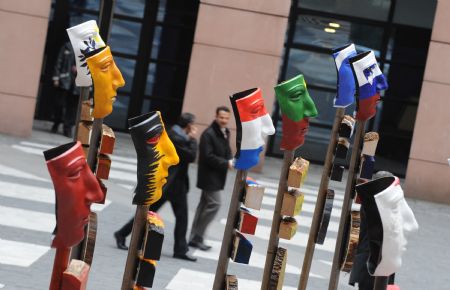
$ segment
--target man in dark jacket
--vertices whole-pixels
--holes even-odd
[[[230,133],[227,127],[230,117],[230,110],[226,107],[218,107],[216,110],[216,116],[213,122],[203,133],[200,138],[197,185],[202,191],[200,201],[197,208],[192,227],[190,238],[189,246],[197,248],[206,251],[212,247],[204,244],[204,235],[207,228],[216,215],[220,207],[221,202],[220,191],[224,188],[228,169],[232,167],[232,158],[231,149],[229,143],[229,137]]]
[[[194,125],[195,117],[192,113],[183,113],[180,117],[178,123],[171,128],[168,132],[169,137],[174,145],[180,160],[179,164],[169,168],[169,174],[167,182],[163,189],[163,194],[160,200],[150,206],[150,211],[157,212],[166,201],[170,201],[175,216],[174,245],[174,252],[173,257],[190,261],[196,261],[196,258],[188,254],[188,247],[186,239],[188,220],[188,213],[187,194],[189,190],[189,179],[188,172],[189,164],[195,161],[197,153],[197,143],[195,136],[197,130]],[[125,237],[131,233],[133,224],[133,218],[124,227],[115,233],[117,246],[122,249],[126,249],[125,242]]]
[[[57,95],[55,95],[53,110],[53,119],[54,123],[51,130],[53,133],[57,133],[60,123],[63,123],[63,132],[65,136],[70,137],[72,136],[72,129],[75,123],[76,111],[78,100],[77,90],[74,84],[76,73],[75,59],[73,50],[70,42],[66,42],[61,48],[58,55],[54,69],[52,80],[53,80],[53,85],[57,90]]]

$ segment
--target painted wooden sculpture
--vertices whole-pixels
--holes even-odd
[[[355,78],[355,84],[358,88],[356,114],[356,130],[349,170],[341,213],[340,222],[336,242],[328,290],[336,290],[338,286],[340,267],[340,261],[343,256],[343,252],[346,222],[350,214],[354,193],[354,186],[356,182],[356,174],[358,170],[359,161],[361,154],[361,147],[364,136],[365,124],[368,120],[375,116],[376,112],[376,106],[380,98],[380,91],[387,89],[387,83],[384,76],[379,68],[373,51],[368,51],[359,54],[349,59],[352,71]]]
[[[280,248],[278,247],[280,235],[280,229],[283,217],[281,213],[284,195],[288,190],[288,180],[290,173],[290,167],[293,163],[295,150],[299,147],[304,144],[305,138],[309,125],[309,118],[317,117],[318,113],[314,103],[308,91],[303,75],[298,75],[291,79],[281,83],[274,88],[277,100],[281,110],[282,116],[282,138],[280,147],[284,152],[283,160],[274,210],[272,222],[263,275],[261,289],[265,290],[270,289],[282,289],[280,288],[271,288],[271,276],[277,276],[276,287],[282,287],[284,274],[284,267],[280,268],[276,256]],[[309,164],[306,160],[299,159],[292,170],[291,185],[299,188],[306,175],[306,171]],[[291,235],[293,232],[292,227],[296,224],[291,223],[287,225],[291,227]],[[284,249],[283,256],[287,256],[287,251]]]
[[[152,285],[156,267],[156,259],[151,259],[159,257],[162,245],[162,222],[157,221],[158,216],[154,214],[149,218],[148,210],[150,205],[154,203],[160,199],[162,195],[162,188],[167,180],[169,167],[178,164],[179,158],[173,144],[169,138],[165,129],[163,121],[159,111],[154,111],[128,120],[130,133],[137,155],[137,184],[133,198],[133,203],[137,206],[124,274],[122,282],[121,290],[130,290],[137,286],[140,287],[152,287],[146,285]],[[146,248],[142,254],[141,246],[145,240],[145,244],[152,248]]]
[[[48,170],[55,189],[56,201],[56,221],[55,236],[52,242],[52,247],[57,249],[55,257],[54,265],[50,287],[51,290],[60,290],[62,285],[63,273],[67,269],[69,262],[70,248],[82,241],[85,235],[84,227],[89,223],[90,205],[94,202],[98,202],[104,199],[104,194],[96,178],[88,166],[80,142],[71,142],[51,149],[44,152]],[[87,275],[80,275],[81,279],[87,279]],[[85,281],[81,281],[81,285],[85,285]],[[83,265],[83,271],[87,271]]]
[[[228,212],[227,222],[226,224],[213,286],[213,290],[223,290],[226,286],[226,278],[228,266],[230,258],[234,261],[240,263],[247,263],[250,257],[252,246],[242,233],[238,232],[235,227],[238,223],[239,213],[241,205],[241,201],[244,201],[244,205],[254,209],[260,210],[264,189],[246,178],[248,170],[259,163],[259,154],[262,152],[266,137],[275,133],[275,129],[271,118],[266,109],[260,88],[253,88],[231,95],[230,99],[235,117],[237,130],[236,135],[236,143],[235,168],[238,169],[236,176],[234,187]]]
[[[332,206],[330,194],[329,183],[330,179],[333,180],[341,181],[344,169],[343,165],[337,164],[333,165],[334,151],[338,141],[338,136],[345,138],[351,138],[354,131],[355,120],[349,116],[344,116],[346,108],[354,103],[356,87],[349,59],[357,54],[354,44],[348,44],[333,50],[332,56],[335,63],[337,74],[337,93],[334,101],[334,105],[336,111],[327,151],[325,159],[315,208],[310,230],[298,286],[298,290],[306,290],[316,243],[317,242],[321,243],[325,238],[325,231],[323,226],[323,217],[326,211],[332,211],[325,205]]]

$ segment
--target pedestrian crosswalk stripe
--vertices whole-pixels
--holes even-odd
[[[38,231],[51,233],[55,226],[55,215],[53,214],[34,211],[4,206],[0,206],[0,225],[18,228]]]
[[[207,240],[205,243],[213,247],[208,251],[195,250],[193,253],[194,256],[201,258],[209,259],[214,260],[218,260],[219,255],[222,242],[218,241],[211,240]],[[265,258],[266,256],[256,252],[254,248],[250,257],[249,266],[257,268],[263,269],[265,264]],[[297,275],[299,275],[300,271],[298,267],[288,264],[286,264],[285,272]],[[311,273],[310,276],[317,278],[323,278],[322,276]]]
[[[128,163],[137,164],[137,160],[136,157],[132,158],[128,157],[118,156],[113,154],[111,157],[111,158],[113,162],[116,161],[124,162]]]
[[[310,206],[314,207],[313,208],[313,213],[314,211],[316,201],[316,197],[314,196],[305,195],[304,197],[304,201],[303,206],[304,204],[306,209],[307,208]],[[265,195],[263,199],[263,204],[268,205],[275,205],[276,199],[277,198]],[[334,201],[333,204],[334,207],[340,207],[342,206],[342,202],[340,201]]]
[[[269,210],[265,209],[262,208],[261,210],[257,211],[252,211],[253,213],[261,219],[270,220],[272,220],[273,216],[273,210]],[[302,206],[302,212],[314,213],[315,205],[313,204],[308,203],[304,202]],[[341,209],[337,207],[333,207],[331,214],[331,217],[340,218],[341,213]],[[263,202],[264,204],[264,200],[263,198]],[[272,203],[269,205],[273,205]]]
[[[0,196],[25,200],[46,203],[55,204],[55,194],[53,189],[41,187],[24,185],[15,183],[7,182],[0,181],[0,186],[1,190],[0,192]],[[111,204],[110,200],[106,199],[105,204],[91,204],[91,210],[99,212]]]
[[[21,141],[20,144],[22,145],[35,147],[44,149],[45,150],[46,150],[54,147],[58,145],[52,145],[39,143],[26,141]]]
[[[111,169],[109,175],[109,179],[115,179],[125,181],[129,181],[135,183],[136,183],[137,179],[136,174],[134,173],[129,173],[124,171],[116,170]]]
[[[27,243],[0,239],[0,264],[10,265],[22,267],[28,267],[30,266],[50,250],[50,247]]]
[[[313,201],[315,201],[317,198],[317,189],[311,189],[304,187],[306,188],[300,188],[299,191],[305,194],[305,199],[308,198]],[[265,188],[264,194],[267,195],[277,196],[278,190],[275,188]],[[343,195],[341,194],[335,194],[334,200],[343,200]]]
[[[29,173],[19,170],[15,169],[11,167],[0,164],[0,174],[6,175],[14,177],[29,179],[41,181],[46,182],[51,182],[48,180]]]
[[[168,284],[165,289],[168,290],[193,289],[212,289],[215,275],[211,273],[189,270],[190,269],[181,268]],[[251,290],[260,289],[261,285],[261,281],[258,281],[245,279],[237,275],[238,280],[238,284],[239,290]],[[296,290],[297,288],[287,286],[283,286],[283,290]]]
[[[44,156],[43,153],[44,149],[40,148],[29,147],[25,146],[17,145],[12,145],[12,148],[19,150],[23,152],[42,156],[44,160]]]
[[[128,190],[130,190],[134,189],[135,185],[128,184],[118,183],[119,186],[123,187]]]
[[[111,168],[113,169],[117,169],[130,171],[135,172],[137,171],[137,167],[136,164],[130,164],[121,162],[117,162],[114,160],[112,160],[111,164]]]

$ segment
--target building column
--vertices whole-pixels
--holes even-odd
[[[184,100],[183,111],[195,114],[200,131],[210,125],[215,115],[215,108],[221,105],[226,105],[231,109],[229,98],[231,94],[254,87],[261,87],[268,112],[272,112],[275,99],[273,88],[277,82],[287,27],[288,18],[291,1],[287,0],[272,1],[268,0],[203,0],[200,5]],[[234,117],[230,125],[232,132],[232,145],[234,148],[235,126]]]
[[[19,136],[29,136],[32,129],[36,100],[39,84],[51,4],[51,0],[0,0],[0,61],[1,65],[0,78],[0,133],[4,133]]]
[[[406,178],[405,194],[409,197],[450,204],[450,167],[447,160],[450,156],[450,32],[448,28],[450,16],[450,0],[439,0],[437,5],[432,34],[417,115],[415,125]]]

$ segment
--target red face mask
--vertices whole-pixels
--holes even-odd
[[[52,243],[52,247],[57,248],[64,248],[71,247],[79,243],[84,237],[84,228],[88,221],[90,210],[90,205],[94,202],[98,202],[104,200],[104,194],[96,178],[87,164],[80,142],[72,142],[43,152],[47,162],[48,170],[55,188],[56,198],[56,213],[57,229]]]
[[[282,137],[280,148],[283,150],[294,150],[300,146],[304,144],[305,136],[308,131],[309,125],[309,118],[304,118],[297,122],[294,121],[282,113],[282,128],[283,132]]]

